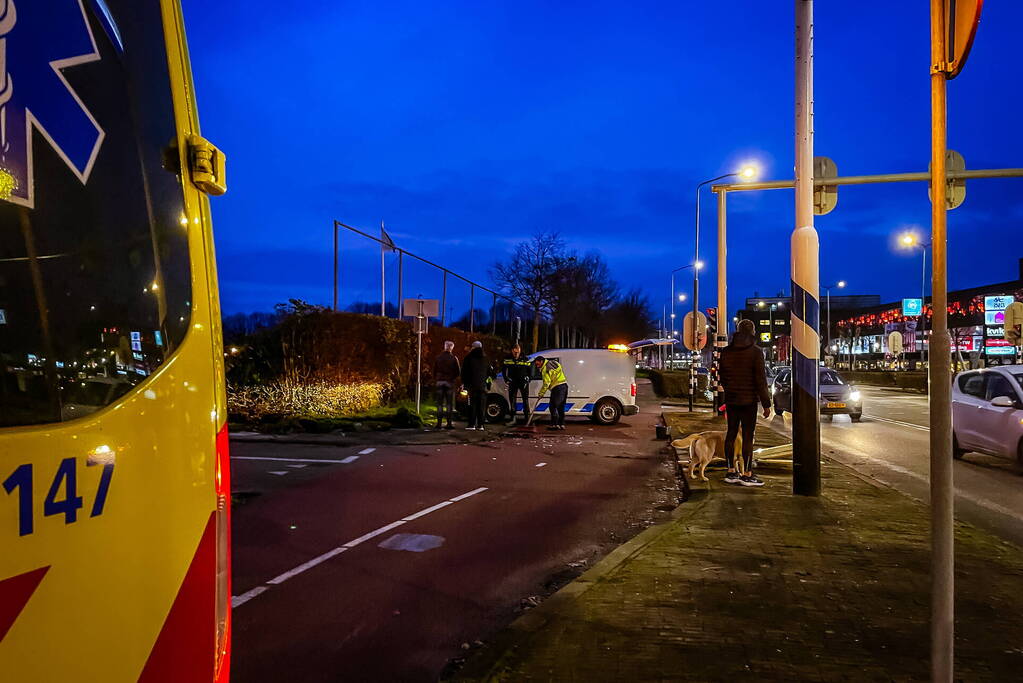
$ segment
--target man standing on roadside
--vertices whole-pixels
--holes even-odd
[[[528,421],[529,416],[528,393],[532,362],[523,356],[520,345],[516,343],[511,350],[511,355],[504,359],[502,366],[502,374],[508,388],[509,410],[510,414],[508,424],[513,425],[516,421],[516,412],[517,398],[521,395],[523,406],[522,410],[524,420]]]
[[[445,340],[443,352],[437,356],[434,362],[433,375],[436,387],[437,418],[436,429],[441,429],[442,418],[445,414],[447,418],[447,429],[453,429],[452,416],[454,412],[454,399],[455,389],[461,373],[461,369],[458,359],[453,355],[454,342]]]
[[[486,415],[487,387],[490,369],[488,360],[484,354],[481,341],[474,341],[469,352],[463,360],[461,372],[462,384],[468,393],[469,401],[469,411],[468,430],[484,430]]]
[[[763,486],[763,482],[752,473],[753,448],[757,416],[757,401],[762,405],[764,418],[770,417],[770,397],[767,384],[764,355],[755,342],[755,328],[751,320],[741,320],[730,344],[721,351],[719,365],[727,418],[727,429],[724,447],[728,470],[724,479],[725,483],[754,487]],[[737,473],[734,461],[734,445],[741,426],[742,434],[742,455],[746,474],[741,476]]]
[[[556,359],[546,359],[542,356],[535,356],[534,363],[541,374],[543,383],[538,395],[538,399],[548,390],[550,391],[549,404],[549,409],[551,417],[551,424],[547,430],[565,430],[565,409],[568,393],[568,383],[561,364]]]

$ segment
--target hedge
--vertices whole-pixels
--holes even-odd
[[[647,371],[655,392],[660,397],[687,397],[689,393],[690,374],[688,370],[680,371],[664,371],[651,369]],[[708,375],[697,374],[697,391],[705,391],[708,387]]]
[[[258,331],[241,344],[239,353],[228,357],[228,381],[237,411],[252,415],[271,410],[276,399],[283,403],[276,411],[291,415],[343,415],[377,405],[410,397],[414,394],[417,341],[410,322],[372,315],[336,312],[316,307],[310,307],[288,313],[273,327]],[[433,360],[443,349],[443,341],[455,341],[455,354],[462,359],[474,340],[482,340],[485,352],[493,362],[498,363],[506,345],[501,338],[435,326],[423,337],[422,362],[424,386],[432,385]]]

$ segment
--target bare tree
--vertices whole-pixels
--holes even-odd
[[[637,289],[633,289],[623,296],[607,310],[602,328],[605,341],[619,343],[637,340],[646,337],[655,325],[648,298]]]
[[[528,240],[517,245],[509,259],[498,261],[492,268],[490,274],[495,283],[511,297],[529,308],[533,314],[532,351],[538,350],[539,342],[539,328],[543,316],[552,312],[553,289],[555,285],[554,275],[564,259],[565,245],[559,233],[551,231],[539,231]]]
[[[566,338],[561,345],[576,346],[585,343],[577,338],[582,336],[587,343],[595,339],[602,330],[603,319],[606,312],[616,300],[618,293],[618,286],[611,277],[608,266],[601,256],[594,252],[584,256],[568,255],[562,261],[554,275],[551,305],[556,337],[563,331]]]

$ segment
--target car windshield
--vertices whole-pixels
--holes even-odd
[[[827,370],[820,372],[820,385],[843,385],[844,383],[840,376],[834,371]]]

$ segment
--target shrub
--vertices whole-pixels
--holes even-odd
[[[286,416],[321,417],[337,417],[362,412],[381,405],[387,392],[386,385],[372,382],[330,382],[326,381],[298,382],[289,379],[252,386],[230,386],[228,394],[228,408],[229,412],[263,424],[277,422]]]

